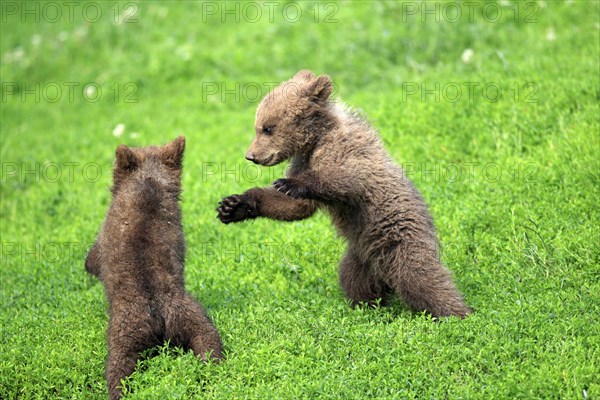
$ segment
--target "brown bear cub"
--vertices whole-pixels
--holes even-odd
[[[201,306],[184,289],[184,259],[185,247],[179,203],[181,188],[182,161],[185,143],[184,137],[180,136],[174,141],[162,147],[129,148],[123,145],[117,146],[112,191],[112,202],[103,225],[95,243],[88,254],[85,265],[87,271],[98,277],[104,284],[109,307],[108,348],[106,375],[110,399],[118,399],[121,395],[121,380],[131,374],[142,351],[169,340],[176,345],[191,350],[203,359],[210,357],[217,360],[222,358],[222,346],[219,334]]]
[[[445,316],[465,317],[471,311],[456,288],[449,272],[439,261],[437,236],[433,222],[422,196],[387,153],[377,132],[363,119],[340,104],[329,100],[332,90],[332,80],[327,76],[315,76],[309,71],[301,71],[290,80],[283,83],[268,94],[258,106],[255,125],[256,135],[245,158],[261,165],[273,166],[287,159],[291,160],[286,179],[279,179],[269,188],[253,188],[240,195],[234,195],[224,198],[217,209],[219,219],[225,224],[258,217],[287,221],[299,220],[309,217],[318,209],[323,209],[330,214],[339,233],[348,240],[348,248],[340,264],[340,280],[343,290],[354,305],[363,302],[374,305],[379,298],[385,305],[388,295],[395,293],[415,310],[424,310],[436,317]]]

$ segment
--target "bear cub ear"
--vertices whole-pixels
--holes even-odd
[[[130,171],[135,169],[138,166],[139,162],[138,157],[134,154],[133,150],[125,145],[119,145],[116,150],[116,166],[118,170],[126,171]]]
[[[181,168],[182,166],[183,155],[185,147],[185,136],[179,136],[172,142],[164,146],[161,150],[161,158],[165,165],[170,166],[176,168]]]
[[[296,80],[301,80],[310,81],[315,78],[315,75],[309,70],[303,69],[305,70],[301,70],[291,79]]]
[[[311,99],[313,101],[317,103],[322,103],[327,101],[332,93],[333,87],[331,78],[327,75],[320,75],[310,81],[306,89],[306,93]]]

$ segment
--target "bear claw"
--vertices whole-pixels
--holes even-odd
[[[278,191],[290,197],[295,198],[308,198],[308,192],[307,188],[300,183],[297,179],[291,178],[282,178],[277,180],[273,183],[273,187]]]

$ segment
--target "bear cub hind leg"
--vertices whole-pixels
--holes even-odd
[[[110,400],[116,400],[121,398],[122,390],[122,380],[132,374],[143,350],[148,347],[149,343],[154,343],[153,337],[153,333],[147,329],[148,324],[143,321],[138,325],[131,323],[125,318],[116,318],[109,323],[108,347],[108,356],[106,364],[106,376],[108,387]],[[144,326],[147,328],[138,328],[138,326]]]
[[[222,351],[222,343],[218,332],[205,312],[202,306],[195,301],[187,292],[182,298],[175,301],[165,313],[166,329],[166,335],[168,339],[172,339],[176,344],[181,346],[187,350],[192,350],[194,354],[204,360],[211,359],[217,363],[224,358]]]
[[[351,300],[353,308],[361,303],[365,303],[371,306],[376,306],[378,298],[381,300],[379,304],[383,306],[387,305],[387,299],[390,289],[384,282],[374,275],[369,266],[363,264],[352,251],[348,251],[340,263],[340,283],[346,295]]]
[[[473,311],[467,306],[452,280],[450,271],[434,259],[423,258],[418,260],[413,259],[409,263],[407,262],[391,275],[389,284],[394,290],[411,308],[421,311],[425,310],[434,317],[455,316],[463,318]]]

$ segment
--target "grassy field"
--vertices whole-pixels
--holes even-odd
[[[264,399],[318,398],[339,399],[390,398],[573,399],[600,398],[600,256],[599,246],[600,146],[600,3],[594,1],[480,2],[307,2],[247,3],[150,1],[137,3],[2,2],[1,38],[1,278],[0,399],[105,399],[104,369],[107,314],[102,285],[84,272],[85,252],[94,239],[108,206],[114,150],[120,142],[135,146],[166,143],[182,133],[187,137],[182,204],[187,245],[186,286],[206,307],[222,335],[228,360],[220,365],[206,365],[177,348],[165,346],[154,351],[128,380],[127,399],[245,398]],[[452,318],[436,322],[397,303],[387,309],[350,309],[337,282],[337,263],[345,248],[323,213],[295,224],[260,220],[229,226],[219,223],[214,209],[221,197],[274,181],[286,167],[257,168],[243,159],[252,137],[255,106],[274,83],[288,78],[303,67],[331,75],[336,83],[335,96],[362,111],[379,130],[393,158],[403,165],[430,205],[442,243],[442,256],[476,314],[462,321]]]

